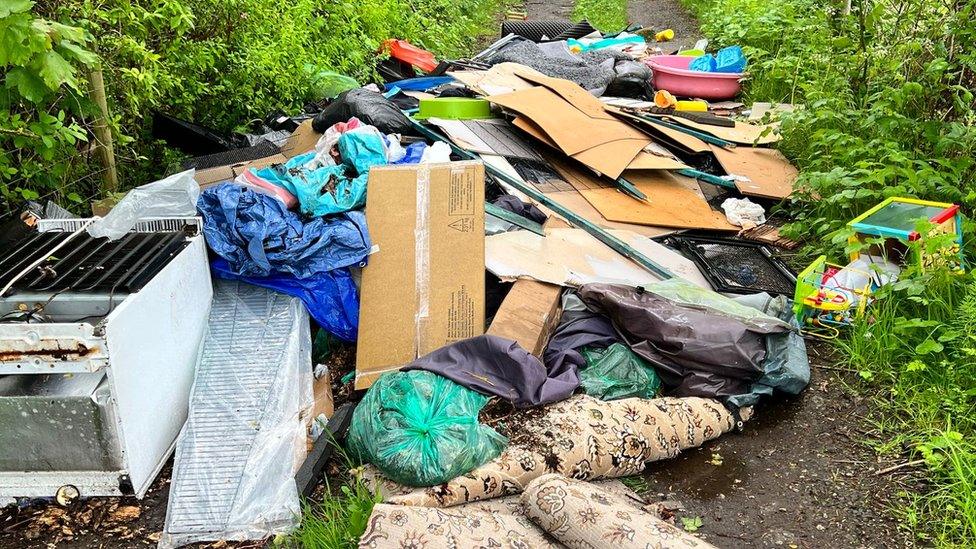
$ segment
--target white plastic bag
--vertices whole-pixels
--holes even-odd
[[[763,224],[766,220],[763,208],[759,205],[752,202],[748,199],[740,199],[730,198],[722,202],[721,206],[729,222],[734,225],[747,229]]]
[[[197,215],[196,204],[200,194],[200,188],[194,178],[195,170],[191,169],[133,189],[103,218],[93,223],[87,230],[92,237],[106,237],[113,241],[130,232],[135,225],[141,221],[152,218],[193,216]]]
[[[443,142],[438,141],[424,150],[420,162],[421,164],[434,163],[443,163],[450,162],[450,157],[451,151],[450,146]]]

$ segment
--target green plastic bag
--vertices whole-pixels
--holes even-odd
[[[356,80],[348,76],[328,70],[319,70],[313,65],[307,63],[304,67],[309,77],[309,82],[313,95],[316,100],[323,99],[331,99],[336,97],[342,93],[351,89],[359,88],[360,86]]]
[[[582,352],[587,364],[579,373],[582,388],[585,394],[604,400],[614,400],[633,397],[652,398],[656,395],[661,385],[661,381],[653,367],[623,344],[615,343],[606,348],[584,348]]]
[[[498,456],[508,443],[507,439],[490,428],[478,422],[478,414],[489,398],[428,371],[384,373],[370,388],[354,412],[347,442],[348,449],[353,458],[372,463],[389,478],[399,483],[414,486],[433,486],[462,475]]]

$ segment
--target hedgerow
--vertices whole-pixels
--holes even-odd
[[[46,197],[79,202],[100,194],[98,167],[90,157],[91,125],[97,112],[87,99],[89,70],[99,63],[104,73],[123,188],[140,184],[164,171],[168,155],[148,134],[152,112],[157,109],[225,131],[237,130],[275,110],[294,111],[314,98],[310,75],[327,69],[366,81],[372,75],[381,41],[388,38],[403,38],[445,57],[469,54],[473,43],[492,28],[498,0],[199,0],[4,0],[0,5],[0,72],[5,73],[0,91],[0,167],[0,192],[6,200]]]

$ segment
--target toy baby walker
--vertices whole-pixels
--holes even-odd
[[[962,225],[959,205],[893,197],[882,202],[848,223],[853,232],[849,242],[861,246],[851,246],[850,262],[845,266],[828,263],[822,255],[798,275],[794,299],[794,311],[798,320],[808,333],[824,337],[837,337],[840,328],[850,325],[853,320],[862,316],[872,301],[874,292],[882,286],[897,280],[903,265],[914,261],[922,270],[942,265],[961,272],[964,267],[962,252]],[[915,229],[923,219],[932,225],[924,237],[929,240],[936,236],[953,235],[948,244],[940,243],[934,246],[924,246],[923,235]],[[919,246],[908,246],[912,242],[920,242]]]

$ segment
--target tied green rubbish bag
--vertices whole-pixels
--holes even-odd
[[[620,343],[615,343],[606,348],[597,348],[587,347],[582,350],[587,366],[579,371],[581,386],[585,394],[607,401],[633,397],[646,398],[655,398],[662,382],[654,369],[625,345]]]
[[[426,370],[384,373],[370,388],[354,412],[347,444],[353,458],[372,463],[393,481],[410,486],[431,486],[446,482],[475,468],[498,456],[507,444],[507,439],[490,428],[478,422],[478,414],[489,398]]]

